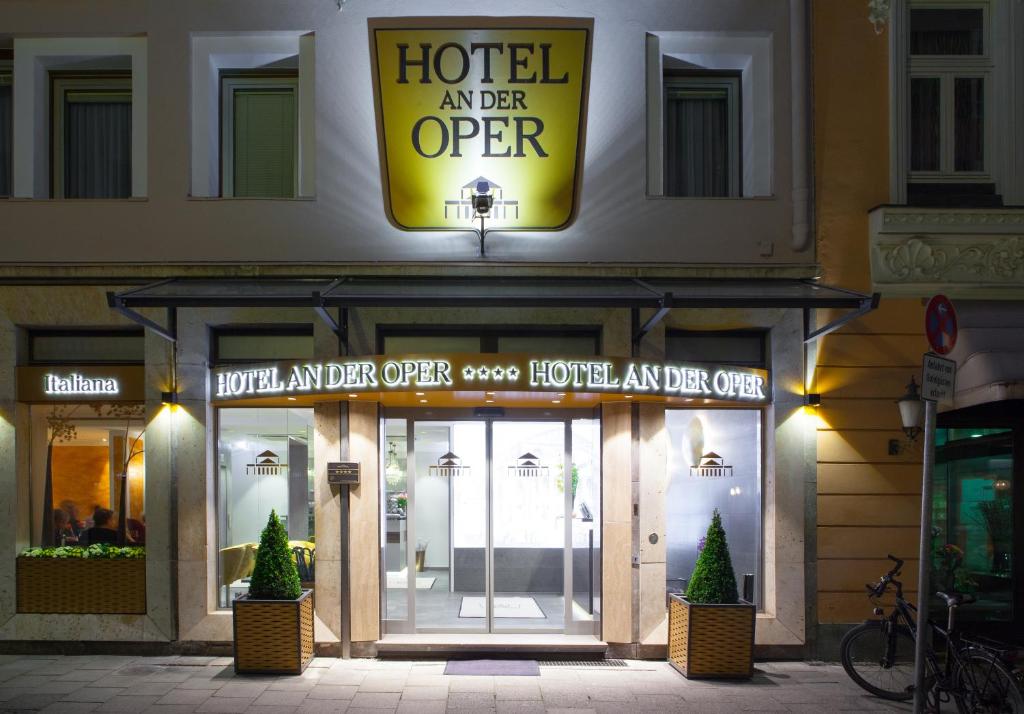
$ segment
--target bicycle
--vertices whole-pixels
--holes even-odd
[[[1024,691],[1021,686],[1020,673],[1013,670],[1016,648],[998,642],[966,635],[955,629],[955,613],[958,608],[975,601],[972,595],[958,593],[948,594],[939,592],[938,596],[947,604],[948,616],[946,629],[930,621],[928,625],[932,643],[926,650],[926,712],[939,712],[942,704],[953,701],[961,714],[996,712],[1024,714]],[[842,665],[847,673],[860,687],[877,696],[894,701],[907,701],[914,697],[914,656],[916,637],[916,607],[904,599],[902,582],[898,581],[904,561],[889,555],[895,566],[874,585],[866,585],[869,599],[874,602],[893,586],[896,592],[895,605],[889,616],[876,603],[874,614],[882,619],[867,621],[849,631],[840,644]],[[940,654],[933,646],[939,636],[945,641],[945,648]]]

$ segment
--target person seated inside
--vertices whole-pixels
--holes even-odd
[[[126,523],[127,529],[127,534],[130,542],[135,545],[145,545],[145,533],[146,529],[145,522],[145,514],[140,514],[140,519],[128,518]]]
[[[86,544],[90,545],[101,543],[116,544],[118,540],[117,530],[113,526],[114,511],[104,508],[98,508],[94,511],[93,518],[94,525],[84,533],[84,539]]]
[[[66,545],[77,545],[79,540],[74,530],[72,529],[69,516],[65,509],[53,509],[54,543],[59,546]]]

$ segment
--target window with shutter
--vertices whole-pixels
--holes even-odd
[[[223,124],[222,149],[223,153],[222,194],[227,197],[272,198],[290,198],[296,196],[297,168],[297,80],[293,77],[249,77],[229,77],[224,79]]]

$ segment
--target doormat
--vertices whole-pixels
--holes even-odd
[[[405,569],[399,572],[391,571],[387,571],[387,589],[407,589],[408,579]],[[432,589],[437,577],[430,577],[416,576],[416,589]]]
[[[519,618],[546,619],[546,616],[533,597],[494,597],[494,618]],[[486,618],[486,598],[466,596],[462,598],[459,616],[461,618]]]
[[[483,660],[448,660],[444,673],[446,675],[493,676],[540,676],[539,666],[537,660]]]

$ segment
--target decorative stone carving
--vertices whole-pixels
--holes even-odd
[[[1018,299],[1024,295],[1024,208],[975,209],[921,208],[897,206],[882,206],[869,213],[872,280],[876,288],[884,293],[923,296],[939,292],[947,292],[963,297],[1001,297]]]
[[[876,282],[948,282],[1024,283],[1024,237],[993,237],[952,242],[916,235],[904,241],[875,244],[883,274],[874,276]]]

